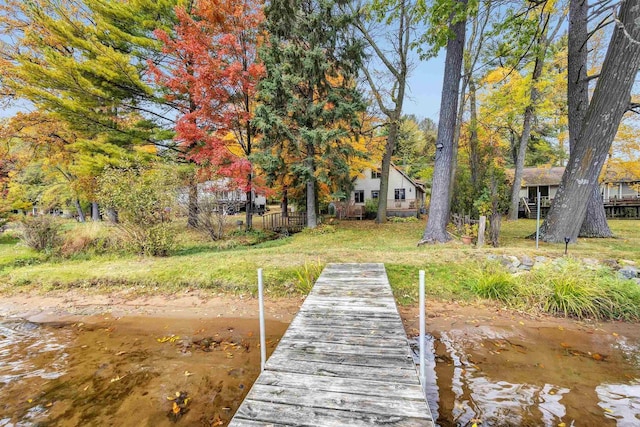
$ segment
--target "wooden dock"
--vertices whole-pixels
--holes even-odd
[[[433,420],[415,369],[403,326],[398,313],[383,264],[331,264],[326,267],[260,375],[230,423],[233,427],[253,426],[434,426]]]

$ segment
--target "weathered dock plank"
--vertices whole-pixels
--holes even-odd
[[[234,427],[253,426],[421,426],[428,427],[434,424],[413,364],[405,334],[386,275],[383,264],[330,264],[325,268],[305,302],[234,417],[230,425]]]

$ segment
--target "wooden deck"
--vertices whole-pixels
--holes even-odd
[[[233,427],[250,426],[434,426],[433,421],[412,360],[404,329],[396,307],[383,264],[330,264],[324,270],[259,377],[230,423]]]

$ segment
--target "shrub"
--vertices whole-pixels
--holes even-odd
[[[377,214],[378,207],[379,203],[377,199],[369,199],[365,200],[365,206],[364,204],[365,213],[370,214]]]
[[[170,225],[172,213],[176,198],[175,185],[176,180],[173,173],[168,169],[163,167],[153,168],[132,168],[121,170],[107,169],[99,179],[99,190],[98,195],[101,206],[105,209],[116,210],[118,221],[117,226],[120,231],[120,237],[124,248],[142,255],[161,256],[166,256],[173,248],[175,234]]]
[[[55,219],[47,215],[39,215],[41,216],[27,217],[21,220],[21,229],[22,233],[20,237],[23,243],[29,247],[37,251],[42,251],[55,249],[61,242],[60,233],[61,226]]]

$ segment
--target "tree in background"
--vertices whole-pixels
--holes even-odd
[[[363,5],[360,1],[351,3],[348,8],[354,16],[354,28],[366,41],[368,62],[362,66],[362,70],[378,109],[386,119],[386,141],[380,169],[380,186],[376,219],[376,223],[385,223],[387,216],[388,184],[390,166],[402,123],[402,111],[410,68],[410,54],[415,35],[416,2],[406,0],[399,0],[390,2],[374,0],[369,4]]]
[[[519,197],[526,154],[537,109],[542,97],[540,83],[550,47],[562,26],[566,12],[556,10],[555,0],[536,3],[534,8],[530,8],[520,17],[506,21],[510,25],[517,25],[520,30],[519,39],[520,46],[526,46],[524,53],[521,47],[514,50],[517,63],[531,63],[533,68],[527,78],[527,94],[525,100],[524,110],[522,114],[522,129],[518,139],[514,141],[514,178],[511,193],[511,199],[509,211],[509,219],[514,220],[518,219]],[[529,42],[533,37],[534,43]]]
[[[257,83],[265,72],[257,57],[259,30],[263,17],[259,4],[250,0],[235,0],[231,1],[197,1],[190,11],[180,7],[176,11],[178,22],[173,37],[163,31],[156,31],[157,36],[164,44],[164,50],[172,59],[162,68],[152,67],[157,81],[170,89],[166,99],[178,106],[180,113],[176,126],[176,140],[185,151],[187,157],[220,178],[231,178],[247,195],[246,213],[247,229],[252,228],[252,167],[249,161],[252,151],[256,131],[252,121]]]
[[[348,159],[357,153],[349,142],[360,127],[359,119],[364,105],[354,83],[362,61],[362,46],[351,35],[349,30],[353,17],[342,13],[337,2],[310,0],[274,0],[265,8],[267,41],[259,52],[266,68],[266,75],[259,87],[259,97],[261,102],[256,111],[256,124],[262,132],[262,145],[264,151],[260,156],[260,162],[266,172],[291,177],[305,185],[307,226],[314,229],[317,225],[317,199],[318,183],[335,184],[342,188],[350,180]]]

